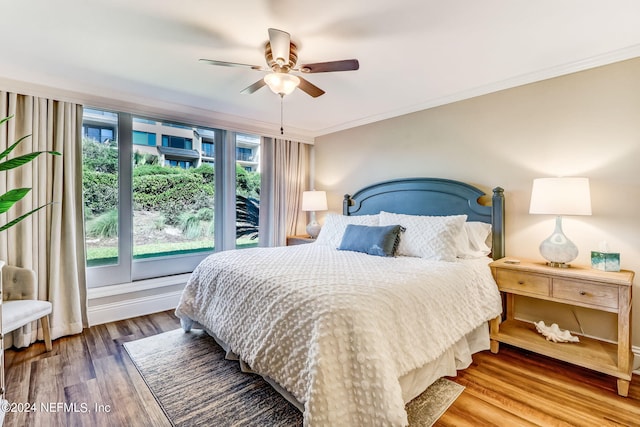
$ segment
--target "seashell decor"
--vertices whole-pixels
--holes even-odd
[[[558,325],[554,323],[549,326],[545,325],[544,321],[537,322],[533,322],[538,332],[545,336],[548,341],[559,342],[579,342],[579,338],[570,334],[569,330],[561,330]]]

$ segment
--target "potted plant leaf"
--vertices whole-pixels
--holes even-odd
[[[31,161],[41,154],[46,153],[54,155],[62,155],[56,151],[38,151],[23,155],[10,159],[4,160],[20,143],[32,135],[26,135],[21,138],[10,146],[0,154],[0,172],[19,167]],[[7,212],[14,204],[26,196],[32,188],[18,188],[10,190],[0,196],[0,214]],[[11,221],[4,225],[0,226],[0,232],[1,232],[11,227],[37,211],[52,203],[51,202],[32,210]],[[0,120],[0,125],[4,124],[14,116],[10,116]]]

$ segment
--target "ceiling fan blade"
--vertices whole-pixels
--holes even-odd
[[[305,79],[301,77],[299,77],[300,81],[300,83],[298,87],[300,89],[309,95],[315,98],[320,96],[324,94],[325,92]]]
[[[263,71],[264,69],[263,67],[255,65],[237,63],[221,61],[216,60],[204,59],[199,59],[200,62],[209,63],[207,64],[213,65],[231,67],[235,67],[250,68],[256,70]]]
[[[281,30],[270,28],[268,30],[269,36],[269,40],[271,48],[272,55],[275,62],[280,66],[284,65],[289,63],[290,47],[290,34]]]
[[[261,88],[266,85],[264,79],[260,79],[253,84],[247,87],[241,91],[241,94],[251,94],[255,92]]]
[[[344,71],[359,70],[359,61],[356,59],[348,59],[350,60],[345,60],[325,62],[320,63],[306,64],[300,66],[299,71],[306,73],[335,72],[333,71]]]

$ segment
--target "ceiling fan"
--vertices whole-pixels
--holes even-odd
[[[265,59],[268,67],[206,59],[200,59],[200,61],[213,65],[232,67],[243,67],[259,71],[272,71],[264,77],[241,91],[245,94],[251,94],[266,85],[275,93],[282,97],[291,93],[298,87],[313,98],[325,94],[323,90],[301,77],[291,74],[293,72],[305,74],[327,72],[359,70],[359,60],[354,59],[305,64],[296,67],[298,57],[296,45],[290,41],[290,33],[272,28],[268,28],[269,40],[265,46]]]

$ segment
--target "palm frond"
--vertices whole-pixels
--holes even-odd
[[[14,150],[22,141],[31,136],[32,135],[25,135],[18,140],[1,153],[0,154],[0,159],[4,158]]]
[[[8,170],[11,169],[16,168],[25,164],[31,161],[43,153],[48,153],[54,155],[60,155],[62,154],[56,151],[38,151],[10,159],[0,163],[0,171]]]
[[[43,153],[55,155],[61,155],[61,153],[54,151],[37,151],[0,162],[0,172],[19,167],[31,161]],[[0,214],[8,211],[13,205],[24,197],[31,189],[29,188],[17,188],[19,189],[10,190],[0,196]],[[0,232],[6,230],[24,219],[30,215],[52,203],[47,203],[19,217],[0,227]],[[0,160],[5,158],[23,141],[32,135],[26,135],[19,139],[0,154]],[[0,126],[15,116],[11,115],[0,120]]]
[[[55,202],[50,202],[46,204],[32,210],[28,212],[0,227],[0,232],[1,232],[9,228],[23,220],[32,214],[45,207]]]
[[[259,200],[238,195],[236,197],[236,238],[244,237],[248,237],[254,241],[259,236]]]
[[[0,196],[0,214],[7,212],[13,205],[24,197],[32,189],[28,188],[19,188],[17,189],[11,190]]]

